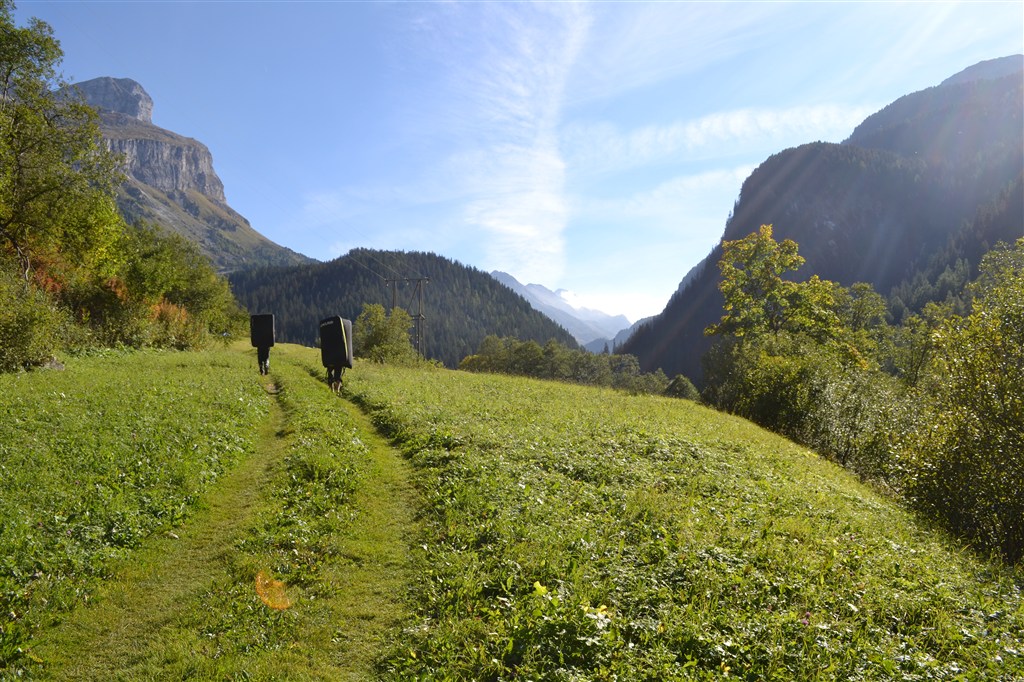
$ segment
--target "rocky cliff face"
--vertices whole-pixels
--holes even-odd
[[[127,181],[118,199],[120,210],[129,221],[148,221],[180,233],[198,244],[207,257],[221,270],[228,271],[255,265],[288,265],[309,262],[308,258],[271,242],[252,228],[248,221],[226,203],[223,183],[215,172],[211,152],[201,142],[152,125],[153,100],[140,84],[131,79],[102,77],[70,86],[99,112],[102,133],[110,149],[122,157]]]
[[[140,84],[132,79],[103,77],[76,84],[73,87],[80,91],[90,105],[101,111],[120,113],[147,124],[152,124],[153,101]]]
[[[86,101],[100,112],[103,133],[109,147],[125,159],[125,172],[136,180],[165,192],[184,192],[195,190],[216,201],[225,202],[223,184],[213,169],[212,156],[206,146],[194,139],[185,137],[152,125],[153,101],[141,85],[132,80],[102,77],[74,85]]]
[[[101,117],[104,133],[110,149],[124,157],[126,173],[138,181],[166,192],[186,192],[194,190],[216,201],[225,202],[224,185],[213,169],[212,156],[206,146],[191,138],[186,138],[164,131],[157,135],[125,120],[122,114],[103,113]],[[125,136],[126,130],[136,130],[139,135]]]

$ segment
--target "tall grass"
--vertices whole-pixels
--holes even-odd
[[[161,625],[131,657],[111,661],[110,679],[257,678],[263,679],[584,680],[1015,680],[1024,678],[1022,575],[964,553],[834,464],[746,422],[681,400],[626,395],[610,390],[426,368],[399,368],[361,363],[346,375],[346,396],[336,397],[323,383],[315,350],[276,348],[270,378],[257,380],[251,352],[139,353],[71,360],[66,371],[0,376],[0,588],[3,655],[0,676],[48,675],[52,668],[32,658],[36,636],[92,619],[87,597],[104,593],[113,566],[159,560],[209,530],[197,502],[226,490],[239,472],[259,461],[270,468],[241,480],[260,481],[247,520],[235,524],[221,551],[208,552],[201,585],[139,623]],[[404,464],[372,432],[374,427],[403,450]],[[152,539],[180,526],[181,541]],[[345,397],[369,413],[371,424]]]

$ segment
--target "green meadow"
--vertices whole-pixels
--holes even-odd
[[[114,352],[68,360],[65,370],[0,375],[0,679],[593,680],[1024,680],[1024,608],[1021,569],[989,562],[924,525],[897,503],[816,454],[736,418],[684,401],[505,376],[357,363],[339,397],[327,389],[316,349],[275,346],[269,376],[258,376],[254,350],[238,346],[214,352]]]

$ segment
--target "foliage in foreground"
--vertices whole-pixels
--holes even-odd
[[[1024,238],[1012,247],[1000,245],[982,259],[980,278],[963,293],[970,310],[964,316],[950,315],[948,306],[929,305],[921,316],[910,316],[897,328],[885,323],[885,301],[865,284],[846,288],[821,282],[796,283],[783,280],[781,274],[799,264],[791,241],[786,249],[774,243],[768,226],[740,241],[723,243],[722,289],[727,301],[724,322],[708,332],[727,335],[704,357],[707,402],[805,444],[866,477],[882,482],[931,519],[938,521],[983,554],[993,552],[1014,563],[1024,558],[1024,506],[1020,492],[1024,483],[1024,325],[1020,308],[1024,299]]]
[[[892,503],[872,493],[839,468],[773,435],[687,402],[509,377],[364,366],[347,380],[350,389],[412,459],[427,505],[422,546],[429,571],[414,586],[419,612],[389,653],[382,669],[392,679],[707,680],[734,677],[751,680],[878,680],[1019,679],[1024,673],[1024,612],[1020,576],[954,552]]]
[[[49,361],[59,351],[99,346],[198,348],[237,330],[245,320],[224,279],[219,278],[194,245],[179,237],[143,225],[128,226],[118,213],[114,195],[123,178],[117,169],[117,159],[105,148],[98,126],[98,114],[83,102],[60,92],[66,84],[56,73],[63,53],[48,24],[32,19],[27,27],[14,26],[12,1],[0,0],[0,32],[4,37],[0,58],[0,254],[0,372],[34,367]]]
[[[905,494],[918,507],[976,545],[997,551],[1014,562],[1024,559],[1024,365],[1024,237],[1013,248],[995,249],[982,260],[982,276],[968,289],[973,296],[972,312],[965,317],[954,316],[944,321],[934,336],[936,351],[933,389],[929,397],[929,410],[917,435],[900,455],[909,462],[903,467],[914,475],[904,483]]]
[[[76,362],[68,371],[0,375],[0,607],[0,670],[17,663],[37,630],[85,600],[97,581],[105,577],[113,560],[123,557],[154,531],[173,527],[190,514],[199,495],[239,458],[252,451],[255,426],[266,414],[265,398],[241,377],[242,357],[224,352],[213,355],[170,353],[115,353]]]

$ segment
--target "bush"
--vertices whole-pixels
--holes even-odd
[[[895,484],[901,476],[894,454],[904,433],[913,430],[918,420],[917,397],[893,378],[881,372],[851,367],[818,372],[812,379],[808,409],[800,440],[841,464],[868,478]]]
[[[52,358],[57,349],[61,347],[65,329],[69,323],[68,316],[61,311],[47,295],[8,270],[0,269],[0,371],[14,371],[44,364]]]
[[[411,343],[409,331],[412,326],[412,318],[403,308],[394,308],[389,315],[381,304],[367,304],[363,309],[353,325],[354,347],[357,355],[377,363],[405,365],[414,364],[420,359]]]
[[[967,318],[951,317],[935,335],[937,348],[936,391],[928,427],[912,446],[908,456],[917,461],[920,471],[908,481],[907,494],[916,505],[982,549],[997,551],[1014,563],[1024,558],[1024,431],[1024,238],[1012,249],[996,249],[983,259],[981,278],[970,288],[975,297],[972,312]]]
[[[806,343],[798,336],[782,333],[759,338],[753,341],[725,341],[718,344],[703,358],[707,386],[704,397],[706,402],[721,409],[747,418],[766,428],[796,439],[803,433],[811,402],[811,376],[824,368],[816,344]]]
[[[839,345],[823,345],[805,337],[781,333],[752,341],[719,343],[704,358],[707,385],[703,399],[716,407],[742,416],[805,445],[869,478],[890,480],[899,476],[893,453],[904,433],[913,429],[917,421],[916,398],[896,380],[882,372],[851,361],[849,354]]]
[[[673,378],[663,393],[668,396],[695,401],[700,401],[700,393],[690,379],[685,376],[680,374]]]

